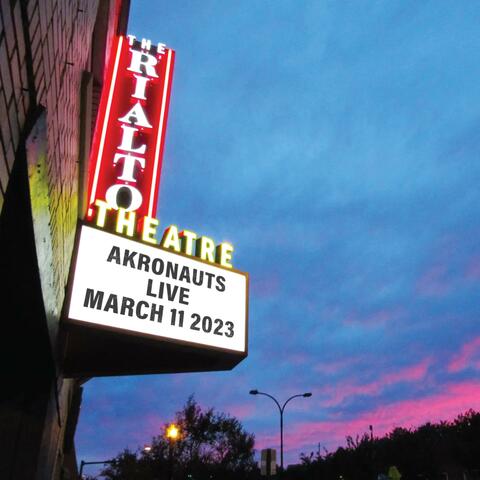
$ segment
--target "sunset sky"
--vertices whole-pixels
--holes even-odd
[[[282,399],[311,390],[313,397],[292,400],[285,413],[285,463],[298,463],[300,453],[341,446],[347,435],[364,434],[370,424],[379,437],[397,426],[408,427],[428,421],[448,420],[470,408],[480,410],[480,41],[478,30],[480,3],[468,1],[365,1],[301,0],[181,1],[132,0],[129,33],[166,43],[177,52],[160,194],[159,218],[163,228],[171,224],[235,244],[234,267],[250,274],[249,357],[230,372],[107,378],[92,379],[86,384],[76,440],[79,461],[110,459],[126,447],[134,449],[150,441],[193,394],[200,405],[235,415],[256,438],[256,449],[279,446],[279,414],[269,398],[247,394],[253,387]]]

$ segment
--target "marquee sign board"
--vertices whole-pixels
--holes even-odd
[[[230,269],[218,267],[186,256],[174,253],[89,226],[83,225],[80,234],[68,314],[69,321],[134,333],[195,346],[217,349],[242,354],[246,354],[247,300],[247,274]]]

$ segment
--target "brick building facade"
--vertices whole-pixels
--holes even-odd
[[[81,400],[81,379],[63,379],[59,360],[63,345],[58,331],[78,217],[83,217],[87,161],[96,108],[102,85],[104,66],[108,58],[113,34],[126,31],[129,0],[1,0],[0,7],[0,241],[1,309],[0,354],[1,358],[0,403],[0,478],[7,480],[60,479],[77,478],[73,438]]]

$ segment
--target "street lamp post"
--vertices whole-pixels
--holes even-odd
[[[180,430],[178,426],[173,423],[167,427],[166,432],[166,436],[169,442],[169,458],[168,467],[169,471],[168,476],[169,480],[173,480],[173,453],[174,443],[179,439],[180,435]]]
[[[281,462],[280,466],[281,468],[281,472],[283,472],[283,416],[286,405],[293,399],[299,397],[303,397],[307,398],[312,396],[312,392],[308,392],[301,394],[293,395],[286,400],[282,406],[280,404],[275,397],[267,393],[258,391],[259,390],[255,389],[248,392],[252,395],[262,395],[266,396],[270,398],[274,401],[278,408],[280,413],[280,458]]]

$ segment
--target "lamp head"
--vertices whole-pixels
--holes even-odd
[[[171,424],[170,424],[166,430],[166,436],[169,440],[174,441],[178,439],[180,434],[180,431],[178,426],[173,423]]]
[[[259,393],[257,389],[253,389],[255,390],[250,390],[249,394],[253,395],[257,395]]]
[[[312,395],[312,393],[310,392],[306,392],[308,393],[304,393],[303,396],[304,397],[311,397]]]

